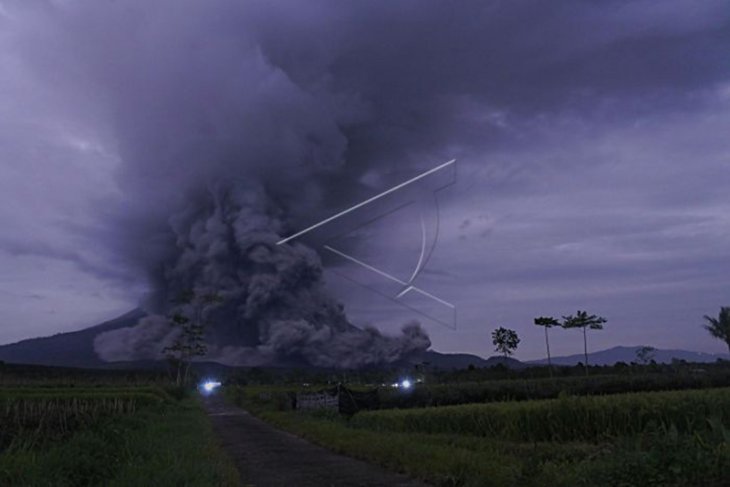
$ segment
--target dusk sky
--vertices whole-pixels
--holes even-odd
[[[0,0],[0,343],[80,329],[120,315],[144,302],[162,255],[158,246],[197,194],[229,182],[251,196],[253,218],[276,211],[279,235],[292,233],[449,160],[457,159],[456,184],[439,192],[439,238],[433,256],[415,284],[457,306],[456,330],[442,326],[339,276],[337,263],[323,256],[329,290],[343,302],[350,321],[395,334],[405,321],[420,320],[436,351],[493,355],[490,332],[500,326],[516,329],[522,340],[515,357],[526,360],[544,357],[543,330],[531,324],[535,316],[564,316],[582,308],[609,319],[604,330],[589,333],[593,351],[617,345],[644,345],[723,353],[728,347],[701,328],[703,316],[730,305],[730,3],[726,0],[395,1],[93,0]],[[353,256],[398,275],[409,275],[420,246],[415,216],[405,211],[383,219],[349,245]],[[582,336],[576,330],[551,330],[552,355],[582,353]]]

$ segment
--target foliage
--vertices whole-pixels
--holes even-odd
[[[129,387],[169,384],[169,378],[164,371],[156,370],[127,370],[105,369],[80,369],[76,368],[21,364],[6,364],[0,364],[0,387],[7,386],[21,386],[68,387],[72,388],[85,387],[107,387],[111,385],[122,387]]]
[[[131,414],[144,407],[161,403],[163,399],[158,395],[148,392],[120,391],[82,391],[70,390],[53,392],[39,391],[5,390],[0,393],[0,448],[11,445],[20,438],[27,444],[34,444],[64,438],[74,432],[109,416]]]
[[[545,338],[547,354],[548,365],[550,374],[552,377],[552,367],[550,351],[548,335],[548,329],[552,327],[560,326],[560,322],[556,319],[552,317],[545,317],[541,316],[534,319],[534,323],[536,326],[540,326],[544,328],[545,334]]]
[[[727,345],[730,352],[730,307],[722,307],[717,318],[711,317],[707,315],[703,317],[706,322],[703,326],[712,336],[724,341]]]
[[[633,392],[642,392],[722,387],[730,385],[730,370],[723,368],[712,369],[708,367],[708,372],[703,374],[682,373],[674,374],[666,372],[629,375],[602,375],[567,377],[551,379],[509,380],[496,380],[476,382],[460,382],[440,384],[419,384],[412,390],[405,394],[400,390],[385,388],[380,389],[380,398],[381,408],[406,408],[517,400],[516,401],[557,398],[560,394],[579,395],[603,395]]]
[[[567,329],[578,328],[582,329],[584,341],[584,347],[585,367],[586,375],[588,372],[588,354],[586,329],[599,330],[603,329],[603,324],[607,322],[605,318],[594,315],[590,315],[585,311],[578,310],[575,315],[563,316],[562,328]]]
[[[217,446],[206,417],[198,405],[190,400],[182,403],[167,403],[158,408],[147,408],[132,415],[108,417],[74,434],[63,443],[55,442],[41,449],[21,442],[0,456],[0,485],[79,487],[104,485],[110,487],[136,487],[142,485],[154,485],[159,487],[188,486],[194,487],[221,486],[226,487],[240,485],[235,468]]]
[[[218,294],[214,293],[197,294],[193,291],[189,290],[182,293],[176,301],[177,306],[169,318],[170,325],[178,329],[178,333],[171,344],[165,347],[162,351],[175,369],[175,381],[178,386],[185,386],[188,382],[191,361],[196,357],[204,356],[207,352],[207,346],[205,342],[205,328],[208,324],[205,319],[205,315],[209,308],[222,301]]]
[[[508,403],[476,404],[419,409],[360,412],[350,421],[353,426],[385,431],[432,433],[447,433],[482,436],[519,441],[598,441],[620,436],[639,434],[651,427],[674,425],[683,433],[696,431],[706,426],[706,418],[715,416],[725,424],[730,424],[730,387],[711,390],[654,392],[603,396],[573,397],[564,396],[557,399]]]
[[[654,347],[648,346],[641,346],[636,352],[637,359],[644,365],[648,364],[654,358],[654,354],[656,350]]]
[[[650,424],[642,434],[591,443],[570,441],[522,442],[459,433],[458,429],[444,433],[405,432],[353,426],[360,413],[350,422],[341,418],[320,416],[298,412],[278,412],[261,410],[256,413],[267,421],[336,451],[367,460],[423,480],[434,486],[581,486],[691,486],[724,485],[730,460],[730,432],[717,417],[696,426],[691,434],[684,434],[674,425]],[[449,408],[433,408],[437,411]]]
[[[492,341],[495,346],[495,351],[502,353],[506,357],[512,354],[519,344],[520,340],[516,332],[513,330],[501,327],[493,331],[492,336]]]

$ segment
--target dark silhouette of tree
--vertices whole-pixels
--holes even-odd
[[[174,302],[176,306],[168,319],[171,326],[179,328],[179,331],[171,344],[167,346],[162,350],[175,371],[175,382],[179,387],[187,384],[191,362],[196,357],[204,356],[207,352],[207,346],[205,342],[205,328],[207,324],[204,317],[206,310],[211,306],[222,301],[219,295],[215,293],[209,293],[197,295],[192,291],[184,291]]]
[[[548,328],[556,326],[560,326],[560,322],[556,319],[552,317],[538,317],[534,319],[534,324],[538,326],[543,326],[545,333],[545,338],[547,353],[547,357],[550,376],[552,377],[553,374],[551,360],[548,335]]]
[[[651,346],[641,346],[636,352],[637,359],[644,365],[648,364],[654,358],[654,354],[657,350]]]
[[[703,317],[706,322],[703,326],[712,336],[721,340],[727,344],[730,353],[730,307],[721,307],[718,318],[714,318],[707,315]]]
[[[520,340],[516,332],[513,330],[500,327],[492,332],[492,340],[495,347],[495,351],[502,353],[506,358],[514,352],[519,344]]]
[[[581,328],[583,332],[584,344],[585,370],[587,376],[588,373],[587,339],[587,329],[598,330],[603,329],[603,324],[607,322],[605,318],[594,315],[590,315],[585,311],[578,310],[575,315],[563,316],[563,322],[562,327],[566,329]]]

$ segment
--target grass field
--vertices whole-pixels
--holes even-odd
[[[556,398],[560,395],[600,395],[639,392],[696,389],[705,389],[730,386],[730,368],[714,365],[693,373],[691,368],[678,373],[657,372],[626,375],[613,374],[595,375],[588,377],[527,378],[503,380],[466,381],[420,385],[405,395],[402,390],[384,388],[380,390],[381,408],[402,408],[451,405],[470,403],[548,399]]]
[[[390,409],[359,412],[349,419],[332,412],[308,412],[280,410],[282,387],[268,392],[258,388],[248,393],[237,390],[228,391],[229,397],[250,409],[267,421],[335,450],[382,465],[442,486],[730,486],[730,388],[724,388],[586,396],[560,395],[557,399],[512,401],[410,409]]]
[[[52,381],[43,381],[43,386],[15,386],[0,388],[0,485],[77,487],[86,486],[235,486],[240,484],[237,472],[230,461],[216,445],[208,420],[197,401],[192,398],[180,398],[184,394],[150,385],[100,385],[54,386]]]

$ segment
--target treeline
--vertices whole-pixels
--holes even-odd
[[[563,395],[578,396],[615,394],[620,393],[710,388],[730,386],[730,366],[710,364],[710,367],[703,369],[689,369],[676,373],[649,373],[626,375],[602,375],[536,379],[497,380],[477,382],[460,382],[441,384],[420,384],[411,390],[381,388],[380,392],[380,408],[405,408],[452,405],[504,401],[516,401],[557,398]]]

